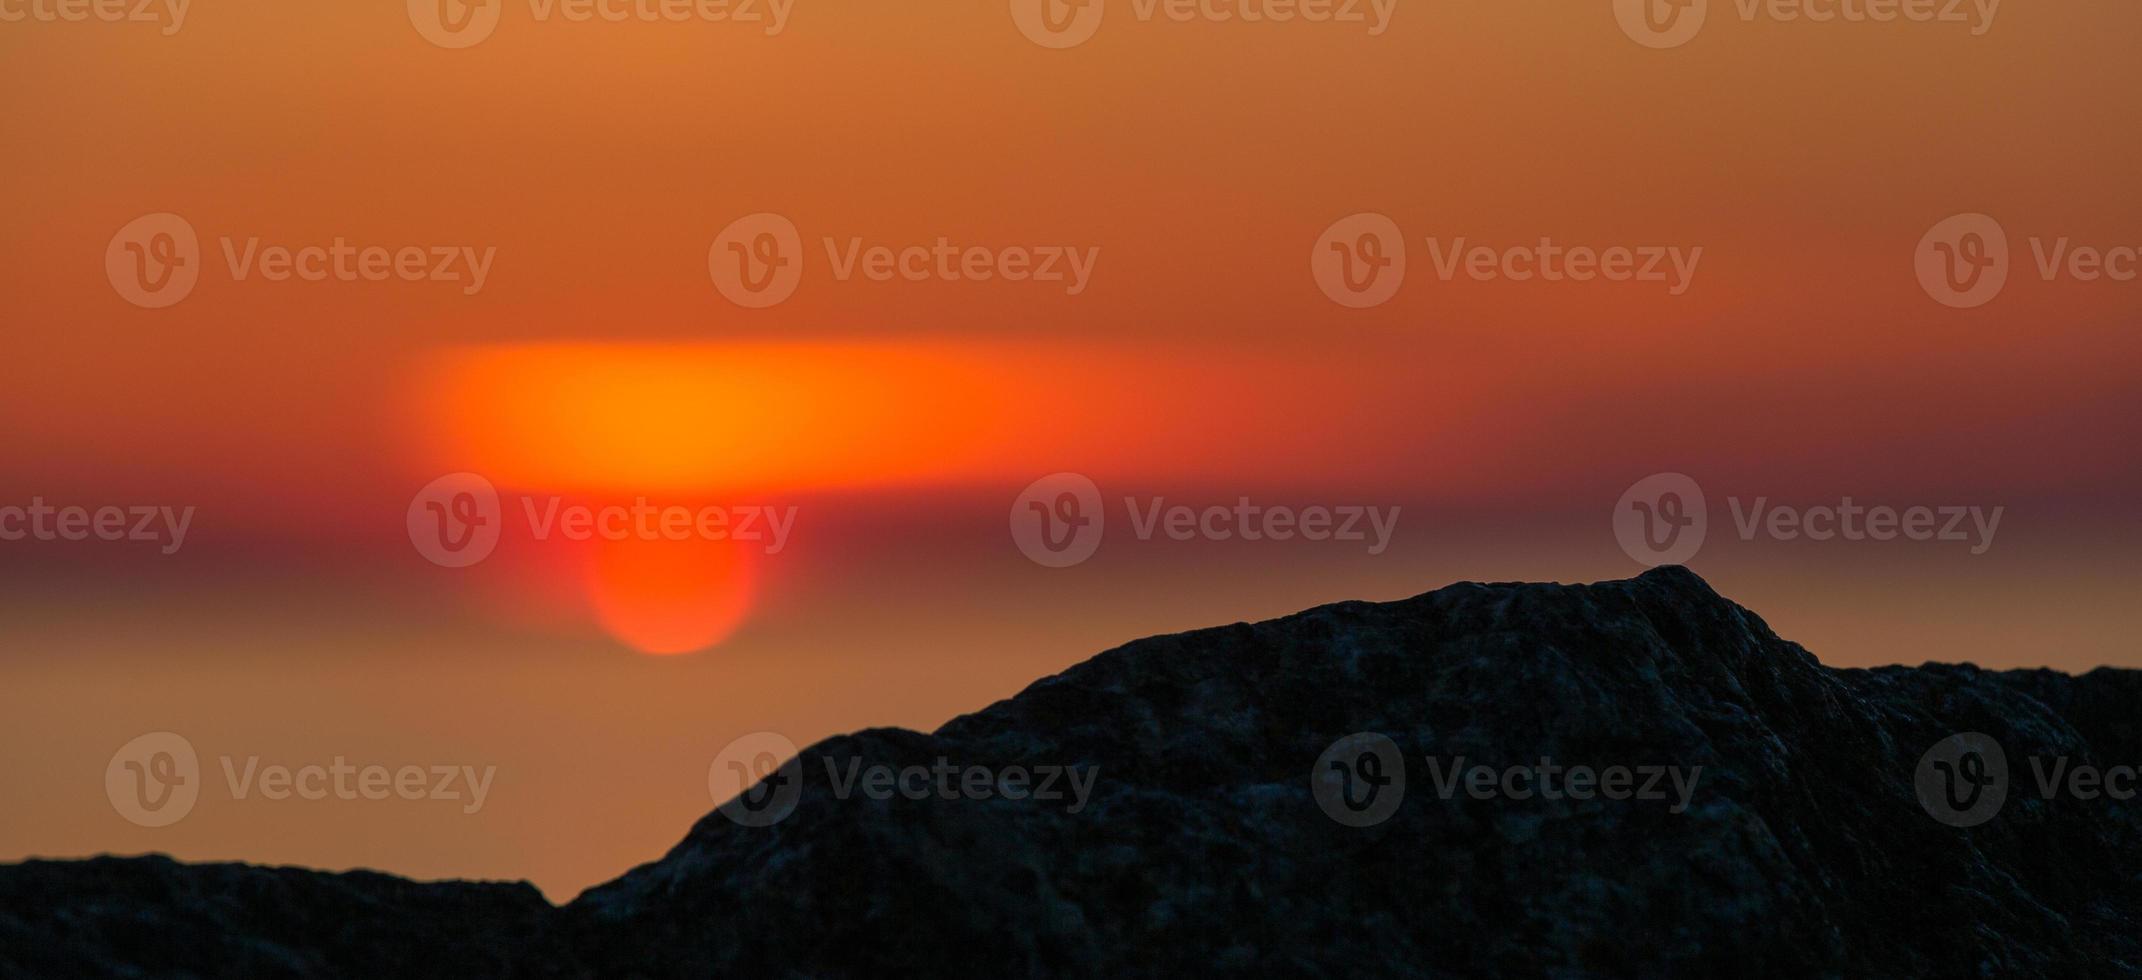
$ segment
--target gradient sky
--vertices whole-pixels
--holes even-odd
[[[770,729],[801,743],[873,724],[932,727],[1120,641],[1355,598],[1395,599],[1463,579],[1597,580],[1641,570],[1616,544],[1609,513],[1630,484],[1659,471],[1696,477],[1715,509],[1697,571],[1833,665],[1969,660],[1990,666],[2136,666],[2142,283],[2039,279],[2027,240],[2142,247],[2141,134],[2118,106],[2137,89],[2135,4],[2006,4],[1982,37],[1959,25],[1745,21],[1724,1],[1689,45],[1654,51],[1623,36],[1609,2],[1400,4],[1382,37],[1357,25],[1141,22],[1123,0],[1083,46],[1048,51],[1023,38],[1000,1],[906,7],[799,4],[779,37],[740,24],[542,23],[508,3],[496,36],[463,51],[428,44],[400,6],[194,3],[175,34],[142,24],[0,22],[0,175],[14,192],[0,236],[0,502],[196,506],[187,546],[169,557],[136,543],[0,542],[0,759],[15,776],[0,815],[0,860],[116,852],[534,881],[558,899],[661,853],[707,808],[706,766],[731,738]],[[510,493],[797,507],[793,544],[777,556],[639,556],[511,540],[477,569],[438,569],[409,547],[404,512],[428,480],[480,470]],[[209,758],[497,764],[498,784],[478,815],[431,804],[207,800],[181,824],[151,830],[123,821],[100,791],[106,760],[133,736],[180,731]],[[1114,498],[1403,507],[1393,546],[1110,539],[1091,562],[1059,571],[1027,562],[1006,532],[1009,504],[1033,479],[1079,471]],[[1999,538],[1983,555],[1946,543],[1737,540],[1724,499],[1863,503],[2005,507]],[[1039,283],[834,282],[819,241],[1099,248],[1091,286],[1076,297]],[[481,293],[442,283],[232,282],[222,238],[497,249]],[[1561,244],[1703,247],[1685,295],[1652,284],[1438,281],[1425,240]],[[158,211],[181,214],[203,238],[203,281],[171,309],[137,309],[107,283],[102,256],[122,225]],[[1408,236],[1407,286],[1381,307],[1343,310],[1320,293],[1306,258],[1332,221],[1381,212]],[[766,310],[731,305],[709,280],[708,247],[733,220],[779,212],[801,229],[808,271],[793,299]],[[1933,303],[1912,272],[1926,230],[1960,212],[1996,216],[2017,253],[2006,290],[1976,310]],[[720,644],[682,657],[643,656],[685,580],[718,593]]]

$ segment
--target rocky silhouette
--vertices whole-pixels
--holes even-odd
[[[112,858],[0,866],[0,971],[10,976],[280,977],[1415,976],[2069,977],[2142,974],[2142,827],[2136,804],[2057,779],[2142,762],[2142,673],[1987,672],[1968,666],[1829,669],[1686,570],[1594,585],[1462,584],[1394,603],[1340,603],[1277,620],[1147,639],[1108,652],[930,734],[874,729],[814,744],[738,804],[707,815],[665,856],[556,908],[525,884],[415,883],[387,876]],[[1092,774],[1083,799],[1004,798],[1001,781],[957,795],[865,792],[870,768],[1039,772],[1044,765]]]

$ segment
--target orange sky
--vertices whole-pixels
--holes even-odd
[[[23,796],[0,815],[0,857],[144,851],[450,876],[528,877],[560,897],[662,850],[705,808],[704,766],[730,737],[765,728],[808,739],[875,723],[932,726],[1121,640],[1352,598],[1397,598],[1462,578],[1596,579],[1634,573],[1606,518],[1619,493],[1652,472],[1689,472],[1715,497],[2005,506],[2001,544],[1981,557],[1898,544],[1738,541],[1717,530],[1695,568],[1832,663],[1956,660],[2079,668],[2133,660],[2141,283],[2039,278],[2030,240],[2142,247],[2141,135],[2116,108],[2136,88],[2134,4],[2004,4],[1983,37],[1957,25],[1747,21],[1720,0],[1692,43],[1656,51],[1625,38],[1609,4],[1398,4],[1381,37],[1353,25],[1142,21],[1124,0],[1087,43],[1057,52],[1029,43],[997,1],[916,7],[798,4],[778,37],[740,24],[546,23],[508,3],[495,36],[463,51],[427,44],[400,5],[195,4],[175,33],[135,24],[0,22],[0,174],[15,192],[0,240],[0,501],[196,505],[201,515],[184,551],[0,542],[0,729]],[[503,782],[483,814],[233,804],[151,831],[115,817],[95,779],[116,746],[154,729],[185,730],[209,752],[494,760]],[[508,493],[797,507],[794,547],[745,559],[507,543],[467,575],[425,564],[403,533],[411,494],[441,473],[483,471]],[[1005,508],[1030,480],[1069,469],[1120,495],[1405,507],[1391,551],[1114,539],[1090,564],[1056,571],[1025,562],[1005,534]],[[1430,250],[1467,243],[1703,248],[1685,295],[1651,284],[1439,281]],[[1097,249],[1089,284],[835,281],[825,243],[925,244]],[[222,248],[262,244],[495,249],[481,292],[442,282],[235,282]],[[2016,252],[2007,289],[1977,310],[1933,303],[1913,275],[1913,248],[1934,223],[1963,212],[1997,216]],[[1306,257],[1331,222],[1359,211],[1387,215],[1407,236],[1407,284],[1381,307],[1344,310],[1321,294]],[[159,211],[180,214],[202,238],[200,286],[170,309],[133,307],[107,281],[103,256],[122,225]],[[768,211],[793,221],[806,253],[795,297],[763,310],[732,305],[709,279],[709,247],[733,220]],[[726,640],[691,657],[638,657],[673,627]],[[714,620],[675,616],[677,580],[720,595]]]

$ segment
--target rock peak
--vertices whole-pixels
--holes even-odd
[[[1119,647],[928,734],[883,728],[821,741],[776,775],[796,780],[785,810],[760,826],[709,813],[666,855],[555,909],[524,887],[411,883],[383,876],[117,860],[0,866],[0,975],[895,976],[1431,975],[2082,976],[2142,962],[2142,821],[2131,804],[2014,796],[1995,817],[1964,827],[1916,792],[1923,757],[1961,731],[2005,747],[2013,773],[2038,756],[2105,764],[2142,762],[2142,673],[1983,672],[1942,666],[1831,671],[1683,567],[1662,567],[1628,580],[1585,585],[1465,584],[1390,603],[1344,602],[1273,620],[1150,638]],[[903,774],[950,766],[990,777],[953,795],[901,793]],[[1374,788],[1364,809],[1320,795],[1333,758]],[[1612,771],[1661,795],[1602,796]],[[1551,767],[1586,790],[1545,795]],[[1066,776],[1055,797],[1035,792],[1045,770]],[[1392,757],[1371,773],[1361,745]],[[882,795],[861,775],[894,773]],[[999,792],[1017,771],[1023,795]]]

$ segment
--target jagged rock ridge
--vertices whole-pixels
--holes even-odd
[[[2026,756],[2105,766],[2142,762],[2137,672],[1985,672],[1965,665],[1833,671],[1682,569],[1593,586],[1462,584],[1396,603],[1340,603],[1277,620],[1148,639],[1113,650],[930,734],[874,729],[809,746],[795,765],[801,792],[787,818],[760,828],[709,813],[670,854],[554,909],[524,886],[408,883],[394,878],[116,859],[0,867],[0,968],[23,975],[476,976],[1238,975],[1373,976],[2080,976],[2142,973],[2136,803],[2037,798],[2022,773]],[[929,767],[942,758],[964,767],[1062,765],[1098,771],[1079,812],[1033,800],[834,797],[838,774],[858,764]],[[1471,765],[1702,768],[1684,808],[1653,800],[1479,798],[1440,790],[1430,759]],[[1934,819],[1913,792],[1922,753],[1957,732],[1984,732],[2004,746],[2017,771],[2007,804],[1987,823],[1958,828]],[[1359,731],[1388,735],[1407,768],[1403,799],[1382,822],[1353,827],[1330,818],[1311,795],[1310,772],[1333,742]]]

